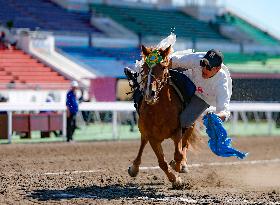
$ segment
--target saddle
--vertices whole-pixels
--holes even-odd
[[[170,82],[169,83],[176,91],[182,102],[184,107],[189,103],[196,90],[196,86],[195,85],[186,75],[179,71],[170,69],[169,71],[171,78]],[[132,80],[133,82],[133,87],[134,89],[132,97],[134,101],[134,105],[139,115],[139,105],[143,99],[143,95],[139,88],[140,87],[137,81],[135,74],[129,69],[125,69],[125,75],[127,76],[128,80]]]
[[[170,69],[169,72],[171,77],[171,81],[168,83],[173,86],[180,98],[184,106],[190,102],[191,98],[194,94],[196,90],[196,87],[194,83],[183,73],[176,70],[174,70]]]

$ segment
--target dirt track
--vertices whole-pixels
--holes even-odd
[[[69,143],[57,143],[6,145],[0,145],[0,204],[106,204],[258,204],[280,204],[280,137],[261,137],[256,138],[244,138],[234,139],[234,147],[251,154],[243,161],[232,158],[223,158],[215,156],[204,143],[198,151],[190,151],[189,155],[190,173],[186,174],[180,174],[184,182],[184,186],[179,190],[173,190],[162,170],[156,169],[141,170],[137,178],[130,178],[127,173],[127,168],[138,152],[139,141],[107,142]],[[156,158],[149,145],[147,145],[143,157],[141,166],[148,167],[158,166]],[[173,158],[174,147],[172,141],[168,140],[163,143],[167,161]],[[242,162],[239,164],[229,165],[228,162]],[[242,164],[253,160],[256,164]],[[196,168],[194,164],[200,164]],[[216,162],[219,164],[208,164]],[[258,160],[268,160],[263,162]]]

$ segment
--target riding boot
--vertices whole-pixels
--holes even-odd
[[[139,88],[137,88],[134,92],[132,96],[134,101],[134,107],[135,107],[138,114],[140,114],[139,111],[140,107],[143,97],[143,95]]]
[[[134,91],[132,97],[134,101],[134,106],[136,109],[138,114],[139,114],[139,110],[141,102],[143,98],[143,95],[140,89],[140,86],[138,82],[137,81],[137,76],[138,76],[137,72],[136,72],[131,69],[127,67],[125,69],[124,67],[124,72],[127,77],[127,79],[132,81],[132,84],[133,82],[132,88],[134,88]]]
[[[128,80],[131,80],[133,84],[132,86],[133,88],[137,88],[140,87],[139,83],[137,81],[137,76],[138,76],[137,72],[136,72],[131,69],[127,67],[125,67],[124,70],[124,72]]]

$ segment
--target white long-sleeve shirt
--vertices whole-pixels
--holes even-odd
[[[202,68],[200,65],[200,61],[206,53],[204,52],[190,53],[192,52],[188,51],[180,51],[173,53],[171,57],[172,59],[172,68],[179,68],[186,71],[186,73],[188,76],[196,86],[196,90],[195,94],[206,102],[210,105],[216,107],[216,112],[222,112],[226,115],[226,119],[228,119],[230,115],[229,106],[230,99],[232,94],[232,80],[229,72],[226,66],[222,63],[222,68],[212,77],[205,80],[202,76]]]

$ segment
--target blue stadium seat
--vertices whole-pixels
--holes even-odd
[[[63,31],[93,33],[100,33],[102,32],[90,24],[91,13],[85,13],[69,12],[50,1],[42,0],[25,0],[21,1],[7,0],[0,0],[0,22],[4,23],[8,21],[12,20],[15,28],[24,28],[22,27],[33,29],[39,28],[43,30],[54,31]]]
[[[140,49],[136,48],[98,48],[76,47],[59,47],[67,56],[71,58],[79,64],[84,65],[88,69],[100,76],[107,76],[121,78],[125,78],[123,71],[123,68],[127,66],[133,66],[136,60],[141,59],[140,54]]]

